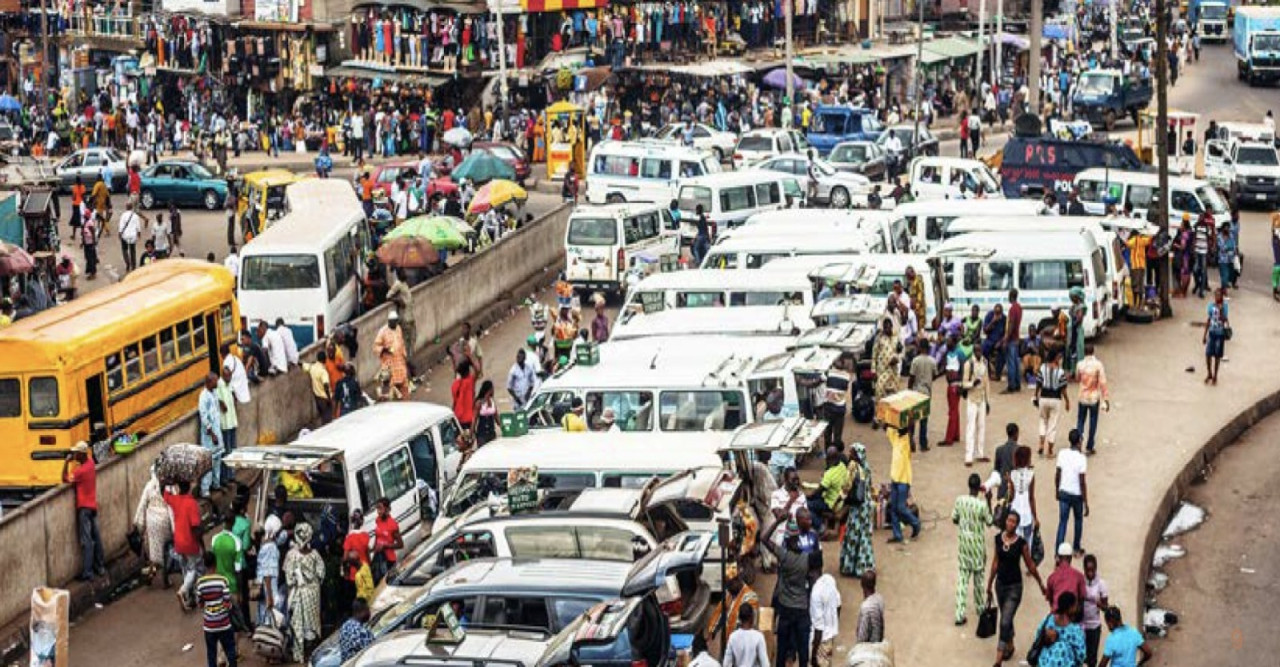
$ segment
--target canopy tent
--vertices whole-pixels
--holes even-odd
[[[956,59],[973,56],[982,50],[977,41],[959,37],[949,37],[925,42],[922,47],[922,64],[931,65]]]

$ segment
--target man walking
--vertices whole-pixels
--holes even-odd
[[[531,397],[532,392],[538,385],[537,371],[533,364],[527,363],[527,353],[523,348],[516,352],[516,360],[509,371],[507,386],[509,394],[512,398],[514,410],[522,410]]]
[[[137,261],[136,244],[143,226],[147,219],[135,211],[133,202],[126,203],[126,209],[120,220],[119,236],[122,250],[122,254],[126,272],[131,272],[137,268]]]
[[[235,396],[231,385],[233,373],[231,369],[224,363],[221,368],[220,378],[217,385],[216,392],[220,405],[221,415],[220,421],[222,442],[225,454],[229,454],[235,450],[237,442],[236,436],[238,427],[238,419]]]
[[[1083,517],[1089,514],[1086,473],[1088,460],[1080,450],[1081,433],[1074,429],[1069,432],[1069,449],[1061,451],[1058,455],[1055,476],[1055,486],[1059,503],[1059,523],[1055,545],[1064,545],[1067,528],[1066,522],[1069,514],[1074,514],[1074,535],[1072,546],[1076,553],[1083,553],[1081,542],[1083,526]]]
[[[884,599],[876,590],[876,574],[874,569],[865,570],[860,579],[861,590],[864,598],[859,609],[856,637],[856,643],[878,643],[884,640]]]
[[[1019,335],[1022,329],[1022,308],[1018,300],[1019,293],[1016,288],[1009,291],[1009,305],[1007,310],[1005,334],[1003,343],[1006,357],[1005,362],[1007,378],[1007,387],[1003,393],[1013,393],[1021,390],[1022,376]]]
[[[164,498],[170,509],[173,521],[173,549],[180,562],[183,578],[176,595],[183,609],[190,609],[195,603],[194,595],[200,556],[203,546],[201,515],[198,504],[190,494],[190,484],[185,481],[179,481],[177,494],[164,493]]]
[[[81,440],[75,444],[64,461],[62,476],[63,483],[70,484],[74,487],[78,534],[82,557],[81,573],[75,578],[80,581],[89,581],[95,576],[106,576],[104,551],[99,528],[96,495],[96,465],[87,443]],[[72,462],[76,463],[75,469],[69,469]]]
[[[85,279],[90,280],[95,279],[99,262],[97,247],[99,239],[98,222],[95,216],[89,215],[84,218],[79,229],[81,243],[85,261]]]
[[[222,647],[227,667],[236,667],[237,663],[235,630],[232,625],[233,590],[227,577],[216,572],[217,558],[212,550],[204,554],[204,565],[206,573],[196,583],[196,593],[203,612],[203,627],[205,639],[207,667],[219,667],[218,654],[218,646]]]
[[[201,446],[210,452],[212,457],[212,469],[201,478],[201,494],[207,498],[212,488],[222,488],[221,469],[223,447],[221,435],[222,429],[222,408],[217,394],[218,374],[208,373],[198,400],[198,408],[200,439]]]
[[[982,344],[973,345],[972,355],[965,361],[961,390],[966,399],[965,467],[971,467],[975,459],[982,462],[991,460],[985,454],[985,436],[986,418],[990,409],[988,389],[988,374],[987,361],[983,354]]]
[[[1085,344],[1085,357],[1077,366],[1077,374],[1080,385],[1077,397],[1078,410],[1076,430],[1083,433],[1087,418],[1089,428],[1087,432],[1086,455],[1095,454],[1095,441],[1100,409],[1109,410],[1109,390],[1104,365],[1094,354],[1094,344]]]
[[[399,314],[401,332],[406,353],[412,356],[416,343],[416,326],[412,309],[413,300],[411,291],[405,278],[404,268],[397,268],[394,274],[396,278],[395,282],[388,291],[386,299],[395,305],[395,311]]]
[[[1038,408],[1039,420],[1039,454],[1052,457],[1059,422],[1063,411],[1069,411],[1069,399],[1067,395],[1067,376],[1060,366],[1061,352],[1050,354],[1039,370],[1033,403]]]
[[[992,518],[989,498],[980,497],[982,481],[980,475],[973,473],[968,477],[968,494],[957,498],[950,518],[958,529],[958,576],[955,594],[955,625],[966,624],[966,607],[968,589],[972,589],[975,610],[981,613],[986,607],[984,588],[985,551],[986,537],[985,529],[991,524]]]
[[[912,481],[912,469],[909,450],[910,442],[909,434],[914,425],[914,417],[908,421],[905,429],[901,430],[894,426],[887,426],[886,430],[892,449],[890,478],[891,482],[889,505],[889,518],[893,535],[889,543],[903,543],[901,526],[904,522],[912,527],[911,539],[917,538],[921,528],[920,521],[906,505]]]
[[[809,612],[812,626],[811,665],[818,667],[831,667],[835,643],[839,627],[839,617],[842,601],[835,579],[830,573],[824,573],[822,552],[816,551],[809,553],[809,576],[812,582],[810,594]]]
[[[931,398],[932,392],[932,386],[938,375],[937,363],[929,353],[929,343],[927,339],[923,338],[917,341],[918,353],[913,357],[909,367],[909,379],[910,389]],[[920,418],[918,428],[913,428],[909,434],[911,441],[911,451],[916,451],[917,441],[921,452],[928,452],[928,414]]]
[[[804,553],[799,543],[800,531],[796,521],[783,519],[774,523],[760,541],[776,558],[778,562],[774,605],[777,610],[776,667],[786,667],[788,660],[794,655],[797,659],[797,665],[810,666],[810,639],[811,619],[809,613],[809,554]],[[781,546],[772,538],[775,531],[782,525],[787,527]],[[734,642],[731,636],[730,645]]]
[[[730,636],[724,652],[723,667],[768,667],[769,661],[765,639],[762,633],[754,628],[755,618],[755,609],[750,606],[744,606],[739,609],[738,618],[738,628]]]

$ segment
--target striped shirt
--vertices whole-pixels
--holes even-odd
[[[1052,366],[1046,363],[1041,366],[1038,373],[1037,380],[1041,387],[1040,397],[1044,398],[1061,398],[1063,389],[1066,385],[1066,376],[1063,370],[1059,367]]]
[[[196,593],[203,610],[203,629],[207,632],[219,632],[231,628],[231,593],[227,578],[217,574],[201,576],[196,585]]]
[[[958,545],[959,567],[963,570],[982,570],[985,565],[985,530],[992,520],[990,509],[984,500],[976,496],[968,495],[957,498],[950,518],[958,526]]]

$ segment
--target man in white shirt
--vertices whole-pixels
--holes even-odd
[[[225,268],[227,268],[238,282],[238,278],[240,269],[240,259],[237,253],[237,248],[235,244],[231,244],[227,255],[223,263]]]
[[[300,365],[300,361],[297,344],[295,338],[291,329],[285,325],[283,318],[277,318],[274,329],[281,339],[283,343],[287,363],[292,366]]]
[[[274,375],[286,373],[288,369],[288,361],[284,342],[278,332],[270,329],[264,320],[260,320],[257,327],[257,334],[261,345],[267,357],[269,364],[268,374]]]
[[[137,266],[136,244],[146,219],[134,210],[133,203],[126,203],[126,209],[121,217],[119,225],[119,235],[126,272],[135,270]]]
[[[819,667],[830,667],[836,638],[839,628],[839,614],[842,604],[835,578],[830,573],[823,573],[823,564],[821,552],[815,551],[809,554],[810,579],[816,578],[811,588],[809,612],[812,632],[812,644],[810,653],[813,664]]]
[[[722,667],[769,667],[770,663],[764,637],[762,633],[754,628],[755,610],[751,605],[741,605],[738,615],[738,628],[730,635],[724,651]]]
[[[171,230],[171,226],[169,222],[165,220],[163,212],[156,215],[156,219],[152,224],[151,228],[155,251],[161,257],[169,257],[172,243]]]
[[[1055,546],[1063,544],[1066,536],[1068,513],[1074,513],[1074,533],[1072,546],[1075,553],[1084,553],[1081,544],[1083,528],[1083,518],[1089,514],[1086,476],[1087,470],[1087,458],[1080,449],[1081,443],[1081,435],[1079,429],[1072,429],[1068,436],[1070,448],[1058,453],[1055,476],[1060,518]]]
[[[250,402],[249,382],[247,372],[241,359],[231,352],[231,347],[229,343],[224,343],[219,350],[222,357],[222,367],[230,370],[231,374],[229,385],[238,403],[245,404]]]

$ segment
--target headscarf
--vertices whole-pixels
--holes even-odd
[[[313,536],[313,530],[309,523],[303,522],[298,524],[297,524],[294,530],[294,535],[296,542],[299,546],[305,545],[309,545]]]
[[[282,523],[279,517],[275,515],[270,515],[265,521],[263,525],[264,535],[265,539],[274,541],[274,539],[282,528]]]

